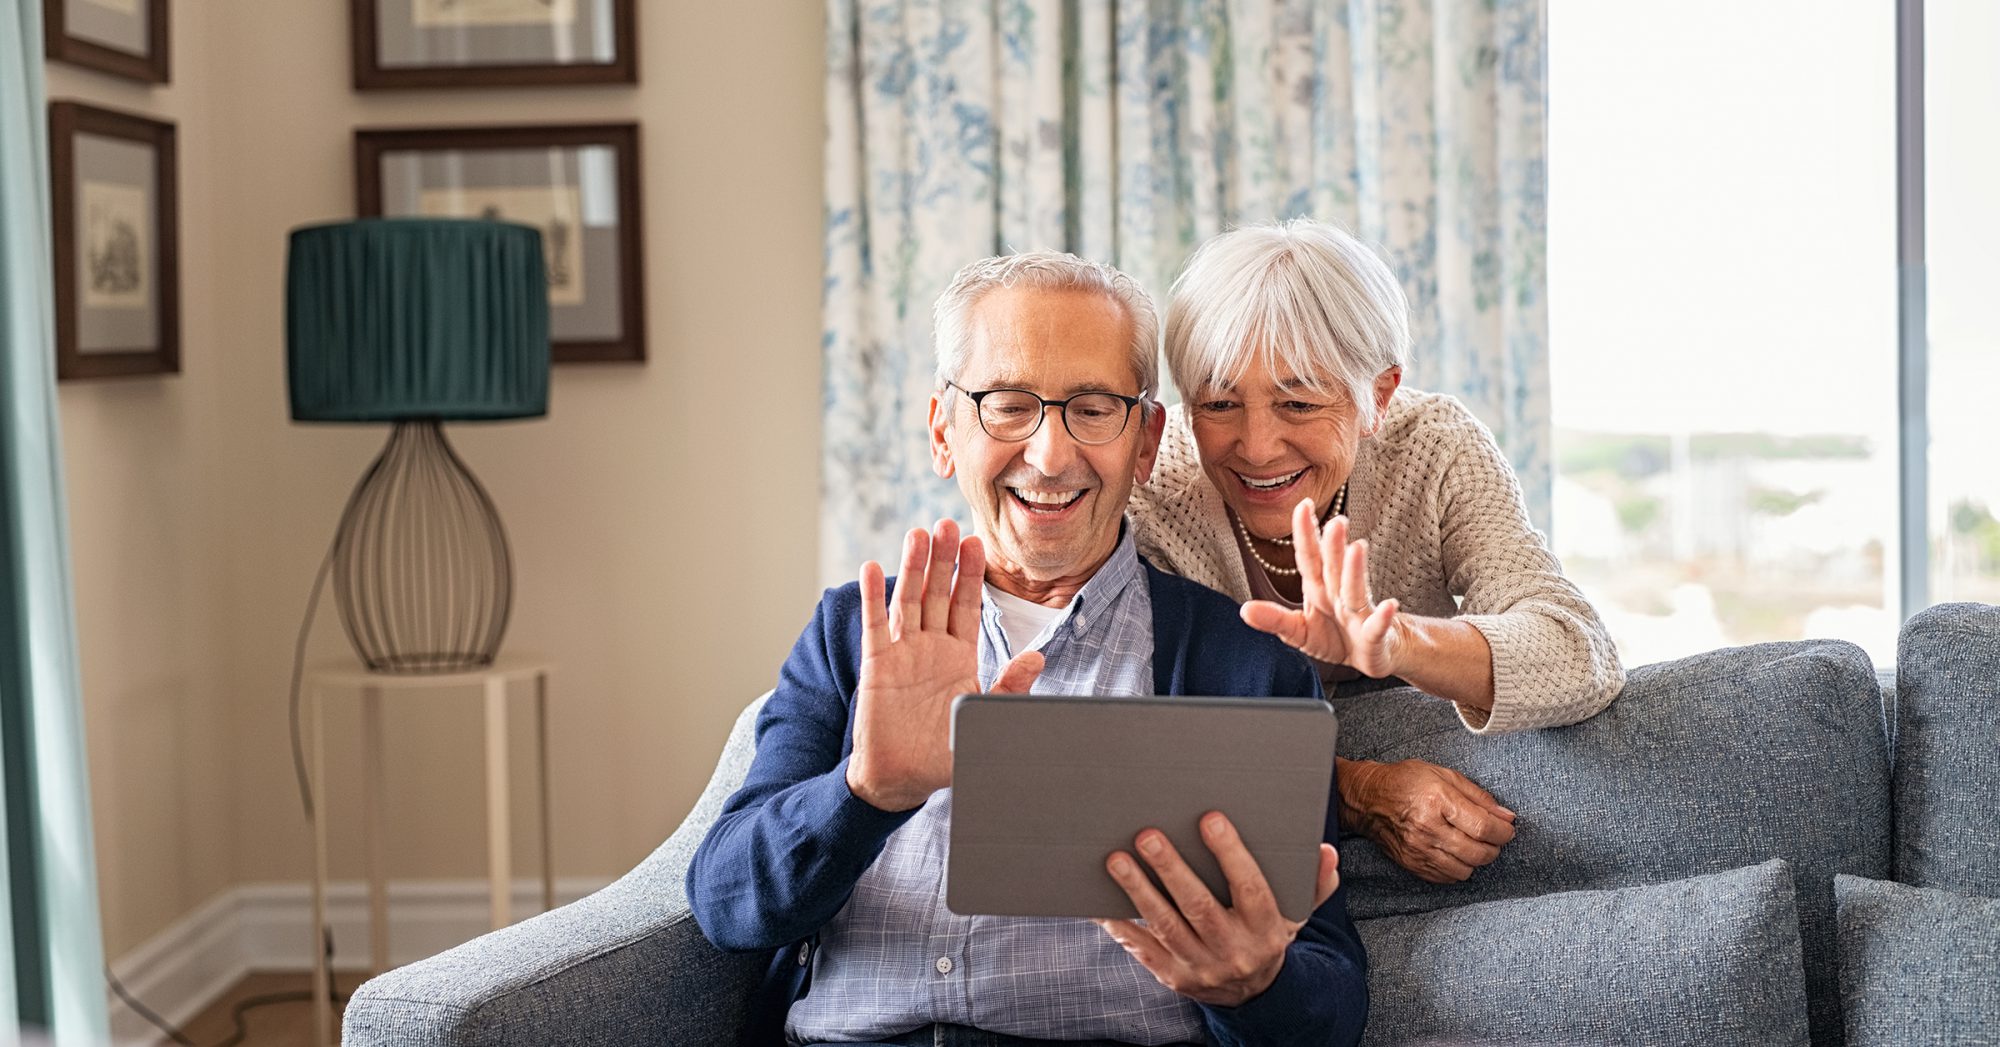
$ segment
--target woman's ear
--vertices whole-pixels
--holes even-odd
[[[1374,423],[1363,435],[1372,437],[1381,427],[1385,412],[1395,392],[1399,388],[1402,376],[1401,366],[1392,366],[1379,374],[1375,380],[1373,388],[1374,408]]]

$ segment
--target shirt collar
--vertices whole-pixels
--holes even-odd
[[[1104,622],[1110,617],[1103,613],[1111,607],[1129,587],[1142,579],[1143,573],[1132,529],[1127,521],[1121,520],[1119,541],[1108,558],[1085,583],[1064,609],[1057,625],[1081,617],[1078,627],[1080,631],[1087,631],[1093,623]],[[982,619],[997,628],[999,610],[996,601],[986,598],[982,603]]]

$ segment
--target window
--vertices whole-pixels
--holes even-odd
[[[2000,399],[2000,331],[1991,304],[2000,293],[2000,259],[1994,248],[2000,228],[2000,61],[2000,7],[1989,0],[1930,0],[1925,5],[1925,180],[1930,451],[1929,455],[1930,599],[2000,603],[2000,462],[1995,462],[1996,399]]]
[[[1899,625],[1895,40],[1893,9],[1867,2],[1692,0],[1668,9],[1580,0],[1549,2],[1549,287],[1555,474],[1553,543],[1567,570],[1599,608],[1630,666],[1732,645],[1812,636],[1851,639],[1887,665]],[[1967,510],[1970,537],[1941,544],[1981,563],[1987,585],[2000,576],[2000,494],[1947,485],[1943,452],[1934,491],[1984,503],[1989,515]],[[1991,327],[1974,354],[1989,371],[1958,362],[1951,381],[1994,383]],[[1967,146],[1986,150],[1988,170],[1959,180],[1966,195],[1995,184],[2000,162],[1989,133]],[[1998,276],[1989,250],[1960,276],[1971,286]],[[1947,366],[1941,356],[1933,387],[1943,397]]]

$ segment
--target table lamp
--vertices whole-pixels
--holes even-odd
[[[546,414],[550,370],[549,305],[540,232],[529,226],[488,220],[391,218],[306,226],[291,231],[287,271],[287,339],[290,416],[300,422],[394,423],[386,446],[358,482],[340,519],[332,554],[332,585],[346,633],[370,670],[403,673],[458,672],[492,665],[512,609],[511,559],[504,529],[492,499],[446,440],[441,423],[538,417]]]

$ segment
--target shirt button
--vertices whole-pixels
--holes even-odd
[[[935,970],[941,975],[949,975],[954,968],[954,963],[950,958],[941,956],[935,961],[934,966]]]
[[[800,947],[797,956],[797,963],[800,967],[808,965],[810,954],[810,943],[803,943]]]
[[[1087,621],[1080,615],[1075,618],[1076,630],[1080,632],[1087,631]]]

